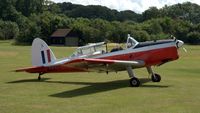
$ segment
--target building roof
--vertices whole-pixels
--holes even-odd
[[[71,29],[58,29],[54,32],[53,33],[51,36],[52,37],[65,37],[70,33]]]

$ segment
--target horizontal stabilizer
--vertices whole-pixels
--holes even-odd
[[[39,66],[35,67],[21,68],[14,71],[19,72],[23,72],[36,73],[38,72],[39,73],[43,72],[45,69],[46,68],[42,66]]]

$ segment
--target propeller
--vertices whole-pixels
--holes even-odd
[[[177,48],[178,48],[182,47],[183,50],[185,50],[183,51],[187,53],[187,49],[182,46],[184,45],[184,42],[180,40],[175,39]]]
[[[185,53],[187,53],[187,49],[183,47],[182,47]]]

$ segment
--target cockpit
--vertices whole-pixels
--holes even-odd
[[[72,57],[94,57],[94,56],[103,54],[107,53],[107,44],[104,42],[101,42],[97,43],[91,44],[77,48],[75,52],[70,56]]]
[[[76,57],[83,58],[90,58],[94,57],[98,55],[102,55],[103,54],[108,53],[107,43],[105,42],[98,42],[100,43],[95,43],[84,46],[77,48],[75,52],[71,55],[71,58],[78,58]],[[134,38],[129,35],[128,36],[126,46],[126,48],[133,48],[135,47],[140,43],[134,39]],[[114,52],[119,51],[124,49],[121,47],[117,47],[113,48],[110,52]]]

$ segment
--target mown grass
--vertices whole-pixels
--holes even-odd
[[[111,73],[107,74],[103,73],[79,73],[47,74],[43,76],[43,80],[41,82],[37,81],[37,74],[20,73],[10,72],[18,68],[27,66],[31,66],[30,46],[12,46],[9,41],[1,41],[0,46],[0,113],[67,113],[199,113],[200,109],[200,65],[200,46],[185,46],[189,52],[185,53],[180,49],[180,59],[176,61],[154,68],[154,70],[162,75],[162,81],[159,83],[154,83],[148,80],[148,75],[145,69],[141,69],[135,70],[138,78],[140,78],[143,83],[141,87],[135,88],[129,87],[127,72]],[[51,47],[57,57],[60,58],[65,57],[71,54],[75,48],[57,47]]]

